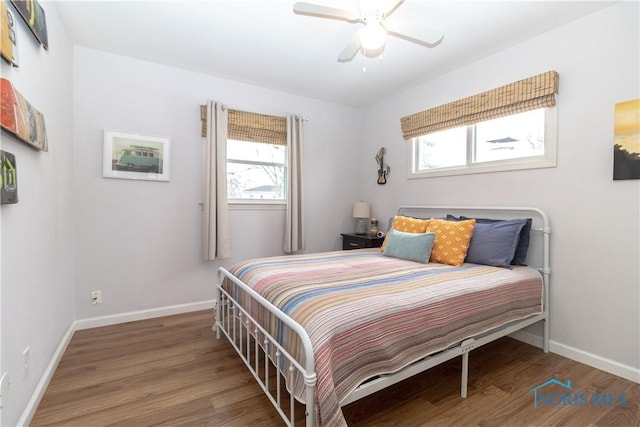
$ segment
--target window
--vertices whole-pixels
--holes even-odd
[[[228,139],[227,144],[227,196],[230,203],[255,203],[259,202],[286,203],[287,156],[287,147],[284,145]]]
[[[282,117],[229,109],[228,114],[227,143],[227,196],[229,203],[270,204],[285,204],[287,199],[287,159],[288,154],[287,143],[287,117]]]
[[[556,140],[557,126],[556,95],[558,91],[559,74],[552,70],[493,89],[409,115],[401,118],[403,138],[410,141],[410,178],[446,175],[453,175],[507,170],[552,167],[556,165]]]
[[[556,143],[555,107],[537,109],[468,125],[445,130],[413,138],[411,142],[411,177],[441,176],[520,169],[551,167],[556,165]]]

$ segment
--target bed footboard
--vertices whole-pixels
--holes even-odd
[[[222,267],[218,270],[218,282],[216,287],[217,299],[216,319],[213,328],[216,332],[216,336],[219,340],[221,334],[225,335],[258,383],[287,426],[295,426],[295,398],[292,389],[294,374],[298,373],[304,378],[305,390],[305,425],[309,427],[317,425],[317,412],[315,406],[315,397],[316,375],[314,369],[314,357],[311,342],[305,329]],[[297,360],[244,309],[222,285],[225,278],[230,280],[247,295],[278,318],[291,331],[298,335],[304,350],[304,361]],[[283,397],[286,391],[282,389],[283,384],[288,391],[288,409]],[[278,367],[289,366],[288,372],[282,372]]]

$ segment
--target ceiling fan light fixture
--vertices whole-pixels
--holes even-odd
[[[385,10],[378,9],[352,10],[347,10],[304,2],[297,2],[293,5],[294,13],[299,14],[340,20],[359,25],[364,23],[364,28],[360,28],[350,39],[338,56],[338,62],[349,62],[360,52],[363,57],[372,58],[381,56],[385,49],[387,36],[396,37],[431,48],[435,47],[442,42],[444,35],[440,30],[416,23],[396,21],[386,22],[386,19],[406,0],[387,0],[388,3],[394,2]]]
[[[367,19],[365,28],[362,28],[359,32],[360,43],[362,48],[367,51],[376,51],[381,49],[385,44],[387,36],[387,32],[378,19]]]

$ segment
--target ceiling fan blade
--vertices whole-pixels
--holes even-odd
[[[357,21],[359,17],[354,11],[345,10],[303,2],[296,2],[293,6],[294,13],[299,14],[316,16],[320,17],[344,20],[351,22]]]
[[[356,31],[356,33],[338,56],[338,62],[348,62],[353,59],[360,49],[360,42],[359,35]]]
[[[388,9],[384,14],[385,18],[389,16],[403,3],[404,3],[404,0],[398,0],[394,2],[393,6]]]
[[[389,34],[409,41],[429,47],[434,47],[440,44],[444,37],[443,32],[435,28],[406,22],[401,22],[393,20],[395,21],[384,22],[384,26]]]

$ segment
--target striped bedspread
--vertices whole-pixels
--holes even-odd
[[[455,267],[434,263],[422,264],[384,256],[375,248],[248,260],[233,267],[230,271],[305,328],[313,344],[317,379],[317,397],[321,424],[325,426],[346,425],[339,403],[364,381],[377,375],[394,372],[427,355],[447,348],[462,340],[515,320],[542,312],[542,278],[536,270],[526,267],[502,268],[471,264]],[[256,314],[278,340],[294,355],[300,351],[298,342],[269,319],[268,313],[255,313],[261,309],[254,306],[251,311]],[[293,386],[297,399],[304,401],[303,382],[299,378]]]

